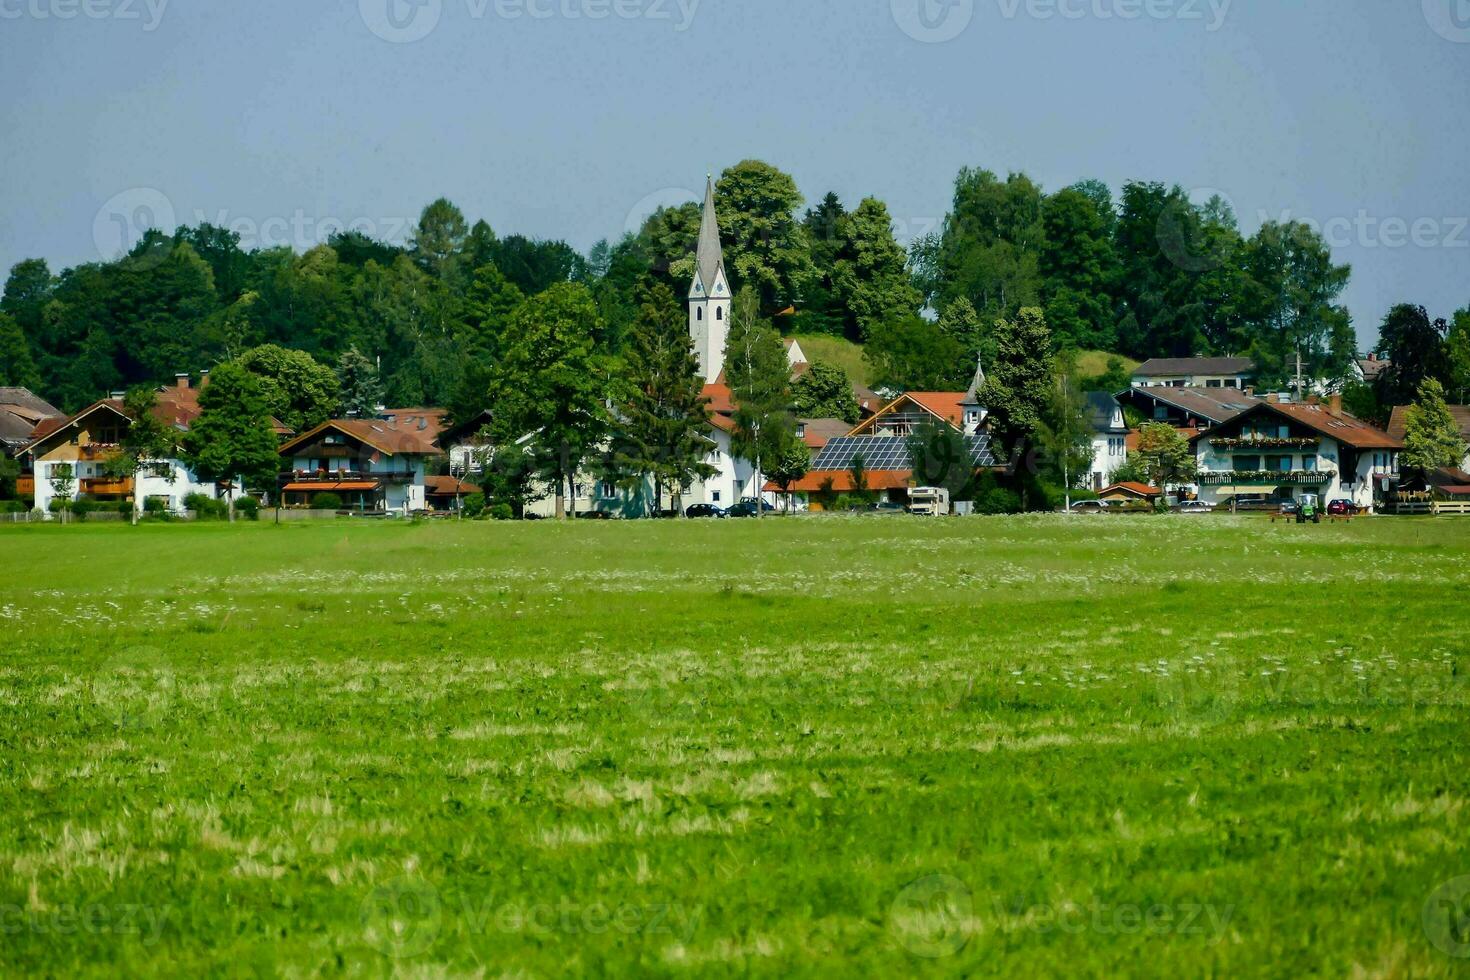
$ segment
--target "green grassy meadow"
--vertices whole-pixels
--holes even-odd
[[[0,975],[690,976],[963,975],[1440,977],[1470,972],[1470,697],[1470,521],[1391,519],[1302,527],[1241,518],[1038,516],[931,521],[901,518],[785,518],[759,522],[91,525],[0,528],[0,745]]]

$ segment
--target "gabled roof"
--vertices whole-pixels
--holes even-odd
[[[1357,359],[1357,364],[1362,373],[1364,381],[1372,382],[1384,371],[1390,368],[1392,364],[1391,360],[1371,357]]]
[[[719,275],[724,269],[723,254],[718,220],[715,205],[715,191],[713,178],[711,174],[707,180],[707,187],[697,247],[696,260],[698,274],[706,294],[711,293]]]
[[[436,442],[442,426],[442,411],[423,409],[386,410],[383,414],[393,418],[355,419],[335,419],[329,420],[288,441],[280,447],[279,452],[284,455],[329,429],[334,429],[380,452],[390,455],[440,455],[441,451]]]
[[[1192,416],[1218,424],[1225,422],[1260,403],[1261,399],[1235,388],[1213,388],[1194,386],[1175,387],[1169,386],[1131,388],[1115,396],[1121,400],[1143,397],[1160,401]]]
[[[1345,412],[1333,412],[1328,406],[1318,403],[1282,403],[1262,402],[1231,421],[1242,421],[1254,415],[1275,415],[1295,421],[1321,434],[1356,449],[1402,450],[1403,446],[1400,440],[1362,420]],[[1214,435],[1216,430],[1208,430],[1193,437],[1190,442]]]
[[[1406,433],[1407,413],[1410,406],[1396,406],[1392,410],[1387,432],[1393,438],[1402,442]],[[1449,405],[1449,410],[1452,417],[1459,428],[1461,438],[1470,443],[1470,406],[1462,405]]]
[[[12,386],[0,386],[0,409],[11,411],[26,416],[35,416],[40,418],[61,416],[65,414],[59,409],[35,394],[29,388]]]
[[[1146,361],[1132,373],[1132,377],[1137,378],[1199,374],[1222,375],[1245,375],[1254,374],[1256,368],[1252,359],[1237,357],[1189,357],[1185,358],[1157,358]]]
[[[1161,491],[1157,488],[1142,483],[1130,481],[1123,481],[1114,483],[1097,492],[1099,497],[1104,497],[1110,493],[1119,493],[1146,499],[1161,496]]]
[[[1121,407],[1115,396],[1103,391],[1091,391],[1084,394],[1084,412],[1090,425],[1098,432],[1117,434],[1125,434],[1128,430],[1126,423],[1116,426],[1113,419],[1121,413]]]
[[[965,392],[908,392],[899,396],[852,430],[849,435],[857,436],[870,432],[883,418],[898,411],[906,404],[911,404],[958,429],[963,426]]]

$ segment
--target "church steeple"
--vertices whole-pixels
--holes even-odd
[[[689,295],[690,330],[703,378],[711,384],[722,374],[729,321],[731,298],[724,262],[718,219],[715,204],[715,188],[713,176],[709,174],[697,247],[695,273]]]

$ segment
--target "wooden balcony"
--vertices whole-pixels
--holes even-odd
[[[35,479],[33,475],[24,475],[17,478],[16,483],[16,493],[19,498],[33,498],[35,494]]]
[[[96,477],[94,478],[83,478],[78,481],[80,493],[97,496],[126,496],[133,493],[133,480],[129,478]]]

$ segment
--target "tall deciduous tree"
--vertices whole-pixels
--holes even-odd
[[[856,328],[855,340],[864,339],[875,325],[918,313],[922,300],[919,291],[913,286],[907,267],[905,252],[894,239],[892,221],[885,204],[873,198],[865,198],[853,213],[841,222],[842,248],[834,264],[832,275],[833,291],[839,302],[845,305]]]
[[[1045,233],[1042,218],[1042,191],[1024,174],[1010,174],[1004,182],[989,170],[966,168],[957,176],[952,206],[927,267],[940,278],[936,290],[941,310],[957,297],[969,299],[985,320],[1013,315],[1019,308],[1036,304],[1040,298],[1040,255]]]
[[[763,313],[774,313],[799,300],[815,273],[805,232],[794,216],[803,201],[793,178],[772,166],[757,160],[746,160],[724,171],[717,184],[717,209],[724,245],[725,259],[736,289],[748,285],[756,290]]]
[[[461,211],[445,198],[439,198],[424,208],[412,234],[411,246],[412,254],[425,270],[444,280],[450,279],[457,270],[459,255],[465,243],[468,227]]]
[[[860,416],[860,407],[855,396],[850,378],[842,367],[815,359],[806,371],[792,383],[793,405],[798,416],[805,418],[836,418],[855,425]]]
[[[0,385],[26,387],[38,391],[41,387],[41,380],[28,342],[17,321],[9,314],[0,312]]]
[[[905,391],[927,391],[960,390],[974,371],[974,360],[968,357],[961,343],[935,323],[916,314],[900,319],[875,325],[864,349],[864,356],[872,368],[873,380],[879,386]]]
[[[200,412],[183,439],[183,458],[191,470],[201,479],[228,483],[227,497],[230,519],[234,521],[234,498],[238,482],[247,486],[273,486],[279,467],[278,442],[270,420],[271,413],[259,377],[237,364],[226,362],[212,372],[210,384],[199,393]]]
[[[1400,460],[1404,467],[1425,471],[1446,467],[1460,467],[1466,455],[1466,446],[1456,422],[1448,407],[1443,387],[1437,379],[1429,378],[1421,384],[1416,401],[1407,410],[1405,422],[1404,450]]]
[[[695,480],[714,476],[717,470],[704,461],[710,451],[708,401],[703,396],[699,367],[682,308],[666,285],[656,281],[641,291],[641,301],[626,354],[626,371],[618,406],[619,422],[612,442],[611,466],[626,486],[638,488],[650,477],[654,485],[653,505],[655,517],[661,507],[663,489],[670,489],[677,511],[681,492]]]
[[[244,352],[233,363],[256,377],[260,393],[270,414],[297,431],[305,431],[327,420],[337,410],[340,400],[340,381],[331,368],[318,362],[309,353],[268,344]]]
[[[1148,475],[1151,484],[1166,492],[1168,487],[1191,481],[1197,472],[1196,458],[1188,442],[1178,430],[1164,423],[1146,423],[1140,431],[1139,445],[1136,454],[1138,463]]]
[[[607,366],[595,352],[593,337],[599,328],[597,305],[585,285],[562,282],[527,300],[512,317],[511,340],[497,368],[492,385],[492,400],[496,413],[493,426],[498,444],[511,444],[527,433],[533,434],[533,451],[539,471],[556,487],[556,517],[566,516],[566,493],[573,490],[578,470],[606,433],[610,420],[605,404],[610,388]]]
[[[1431,320],[1424,307],[1410,304],[1398,304],[1389,311],[1381,327],[1376,353],[1391,363],[1379,373],[1375,386],[1381,402],[1390,406],[1407,404],[1414,399],[1426,381],[1435,380],[1443,384],[1448,378],[1450,365],[1445,343],[1448,326],[1443,319]]]
[[[995,358],[987,367],[986,381],[979,393],[979,400],[988,408],[991,428],[996,440],[1006,452],[1011,452],[1035,432],[1051,399],[1054,381],[1052,339],[1041,309],[1029,307],[1020,310],[1014,318],[997,320],[994,332]]]
[[[732,449],[737,455],[752,461],[755,470],[756,496],[759,501],[763,482],[763,462],[780,457],[795,437],[795,425],[791,413],[790,370],[784,347],[777,332],[754,313],[755,301],[752,287],[746,287],[735,301],[725,357],[725,373],[736,405]],[[757,515],[763,515],[764,509],[758,506]]]
[[[1111,350],[1116,347],[1116,316],[1112,294],[1118,272],[1118,263],[1111,236],[1116,220],[1106,187],[1086,189],[1071,186],[1047,198],[1042,209],[1045,237],[1039,260],[1042,298],[1048,323],[1059,346]]]

